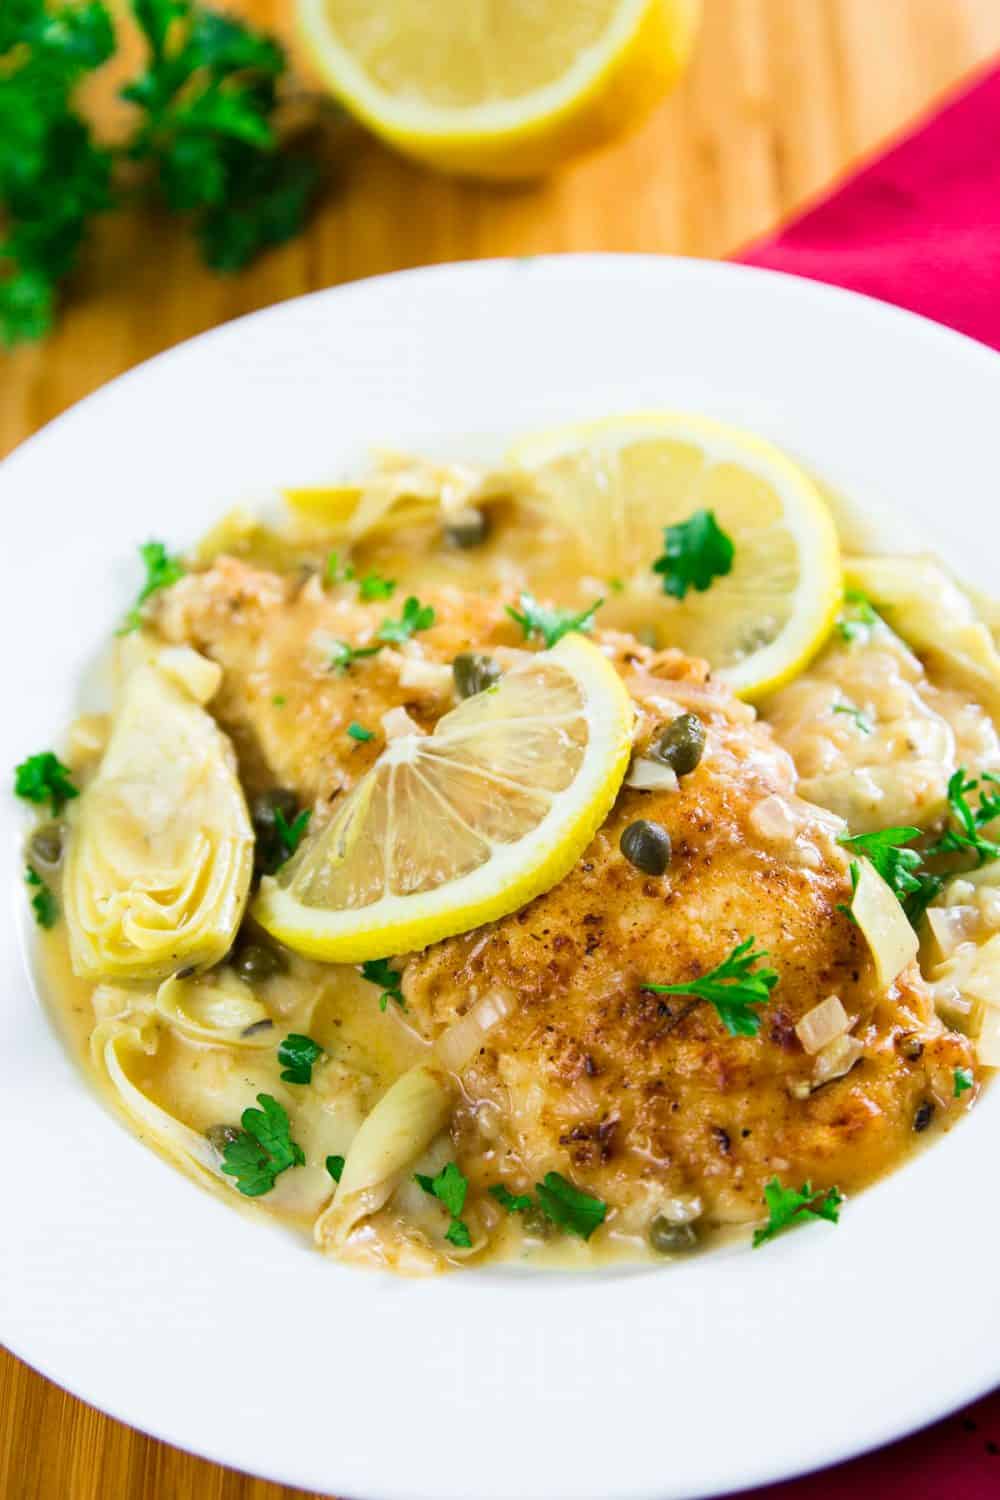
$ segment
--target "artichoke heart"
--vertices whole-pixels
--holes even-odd
[[[137,662],[122,686],[108,745],[97,774],[74,805],[65,876],[64,901],[74,971],[83,978],[125,981],[163,979],[183,967],[205,968],[219,961],[229,948],[245,907],[252,870],[253,834],[230,743],[190,692],[149,659]]]

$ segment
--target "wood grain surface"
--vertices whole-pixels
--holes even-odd
[[[579,250],[652,251],[723,257],[783,219],[927,109],[962,77],[1000,51],[1000,0],[706,0],[705,21],[695,62],[682,86],[631,139],[538,185],[501,189],[450,181],[421,172],[349,127],[336,132],[328,146],[335,180],[308,232],[237,278],[218,278],[202,269],[188,240],[175,226],[124,215],[104,221],[80,270],[58,330],[46,343],[0,359],[0,456],[77,399],[142,359],[217,323],[305,291],[403,267],[486,256]],[[73,1399],[0,1350],[0,1500],[277,1500],[300,1493],[221,1469],[130,1431]],[[289,0],[256,0],[231,7],[285,31]],[[107,86],[95,102],[113,130],[115,114]]]

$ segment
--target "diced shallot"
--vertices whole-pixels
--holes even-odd
[[[830,995],[807,1012],[795,1026],[795,1030],[805,1052],[810,1055],[820,1052],[825,1046],[848,1030],[850,1025],[849,1018],[838,996]]]

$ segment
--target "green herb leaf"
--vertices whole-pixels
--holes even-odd
[[[461,1219],[469,1183],[454,1161],[450,1162],[435,1177],[415,1172],[414,1177],[424,1192],[438,1199],[448,1211],[451,1221],[445,1238],[457,1247],[466,1248],[471,1247],[471,1237],[467,1226]]]
[[[428,629],[435,623],[435,612],[432,606],[422,606],[416,597],[410,596],[405,601],[399,621],[385,620],[378,633],[379,639],[385,642],[401,643],[411,638],[414,633]]]
[[[71,778],[72,773],[52,751],[46,751],[31,756],[16,767],[14,789],[17,796],[35,804],[42,804],[49,801],[53,816],[59,816],[66,802],[77,797],[79,793]]]
[[[328,553],[324,570],[324,581],[328,584],[337,584],[348,581],[353,580],[355,576],[355,569],[351,563],[341,561],[339,553],[335,550]]]
[[[752,966],[768,956],[767,950],[754,951],[755,938],[751,936],[736,946],[723,962],[698,979],[676,985],[642,984],[643,989],[661,994],[687,995],[712,1003],[730,1035],[755,1036],[759,1032],[760,1018],[755,1008],[768,1002],[771,991],[780,979],[777,972],[767,968],[753,970]]]
[[[755,1231],[753,1237],[753,1249],[798,1223],[822,1219],[837,1224],[844,1197],[835,1186],[823,1192],[813,1190],[810,1183],[806,1182],[799,1191],[784,1188],[775,1176],[764,1188],[764,1198],[769,1216],[768,1225]]]
[[[256,1097],[261,1109],[248,1108],[241,1116],[241,1129],[234,1139],[227,1142],[223,1151],[222,1172],[235,1178],[238,1190],[246,1196],[258,1196],[271,1190],[278,1175],[292,1166],[305,1164],[304,1151],[291,1139],[289,1118],[286,1112],[272,1096],[262,1093]]]
[[[334,641],[330,666],[335,670],[342,671],[346,670],[359,660],[379,653],[383,648],[382,644],[377,644],[366,648],[352,647],[349,643],[342,641]]]
[[[700,592],[707,591],[714,579],[731,573],[735,550],[731,538],[718,526],[713,510],[697,509],[686,521],[664,528],[664,552],[653,564],[653,571],[661,575],[663,592],[682,601],[691,587]]]
[[[374,733],[356,722],[352,722],[348,727],[347,732],[348,736],[358,742],[362,743],[370,741],[374,738]]]
[[[833,704],[833,712],[839,714],[850,716],[861,733],[867,736],[873,733],[874,727],[869,717],[861,710],[852,704],[846,703]]]
[[[843,639],[849,642],[866,642],[870,639],[873,627],[882,622],[867,596],[858,590],[846,590],[844,595],[845,609],[837,619],[837,628]]]
[[[157,541],[151,541],[138,548],[146,569],[146,579],[132,609],[127,615],[117,633],[123,635],[138,629],[142,623],[142,606],[152,594],[177,582],[185,573],[185,566],[180,558],[168,555],[164,543]]]
[[[285,696],[280,694],[277,694],[272,697],[272,704],[276,707],[282,707],[286,706],[287,700]]]
[[[393,580],[387,579],[372,571],[359,580],[359,596],[362,601],[371,601],[391,598],[398,584]],[[433,623],[433,612],[430,623]],[[424,625],[416,628],[426,628]]]
[[[567,634],[576,631],[587,634],[592,630],[596,612],[605,602],[601,599],[587,609],[578,613],[542,605],[530,593],[522,592],[519,598],[520,612],[509,606],[505,607],[507,614],[520,625],[526,640],[533,636],[540,637],[548,650]]]
[[[25,878],[28,885],[36,888],[35,894],[30,898],[37,925],[45,929],[51,929],[58,919],[59,911],[55,896],[45,881],[29,866],[26,870]]]
[[[578,1189],[558,1172],[548,1172],[542,1183],[535,1184],[538,1203],[548,1219],[565,1230],[587,1240],[603,1222],[607,1213],[607,1205],[597,1197]]]
[[[323,1049],[311,1038],[305,1035],[292,1033],[285,1037],[278,1049],[278,1060],[284,1070],[280,1075],[282,1080],[293,1084],[306,1085],[311,1083],[314,1063],[323,1055]]]
[[[838,838],[838,843],[868,858],[878,873],[901,901],[907,894],[921,890],[920,873],[924,858],[918,851],[904,847],[908,841],[921,835],[916,827],[900,826],[874,833],[851,836],[843,835]]]
[[[856,892],[860,875],[860,867],[857,861],[850,861],[849,870],[852,892],[852,904],[854,893]],[[837,902],[835,909],[847,917],[853,924],[857,925],[857,920],[853,913],[852,906]]]
[[[980,779],[969,779],[964,768],[959,768],[949,779],[947,794],[951,815],[960,827],[948,829],[935,844],[925,852],[928,857],[950,852],[969,852],[975,855],[978,866],[1000,857],[1000,844],[983,837],[980,830],[1000,816],[1000,799],[981,789],[981,782],[995,783],[997,779],[987,773]],[[979,805],[973,810],[966,794],[979,790]]]
[[[380,1009],[385,1012],[389,1000],[393,1000],[402,1009],[407,1009],[401,988],[401,973],[393,969],[387,959],[368,960],[361,964],[360,969],[363,978],[376,985],[382,987],[382,993],[379,1000]]]
[[[509,1214],[524,1212],[533,1206],[533,1200],[531,1196],[526,1194],[514,1195],[503,1183],[491,1185],[488,1191]]]
[[[341,1155],[329,1155],[326,1159],[326,1168],[329,1174],[335,1183],[339,1184],[343,1173],[345,1162],[345,1157]]]
[[[956,1067],[953,1073],[953,1095],[956,1099],[961,1097],[963,1093],[971,1089],[975,1083],[973,1069],[966,1067]]]
[[[281,809],[276,807],[274,811],[274,828],[286,858],[295,853],[307,828],[311,815],[311,809],[304,809],[294,818],[291,824],[288,823]]]

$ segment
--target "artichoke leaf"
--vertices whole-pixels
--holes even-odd
[[[250,1048],[274,1048],[276,1044],[271,1017],[267,1009],[254,995],[252,989],[229,970],[224,968],[202,977],[170,977],[159,986],[156,997],[156,1012],[187,1039],[198,1043]]]
[[[118,981],[162,979],[184,967],[206,968],[218,962],[229,948],[244,911],[252,872],[253,834],[230,743],[189,691],[156,665],[141,657],[122,685],[106,751],[95,776],[73,805],[63,895],[74,971],[83,978]]]
[[[378,1211],[388,1201],[408,1167],[418,1161],[436,1135],[444,1128],[452,1111],[455,1087],[445,1070],[422,1063],[411,1068],[398,1079],[366,1117],[350,1145],[339,1184],[331,1202],[315,1223],[314,1236],[321,1248],[336,1248],[342,1245],[360,1220]]]

